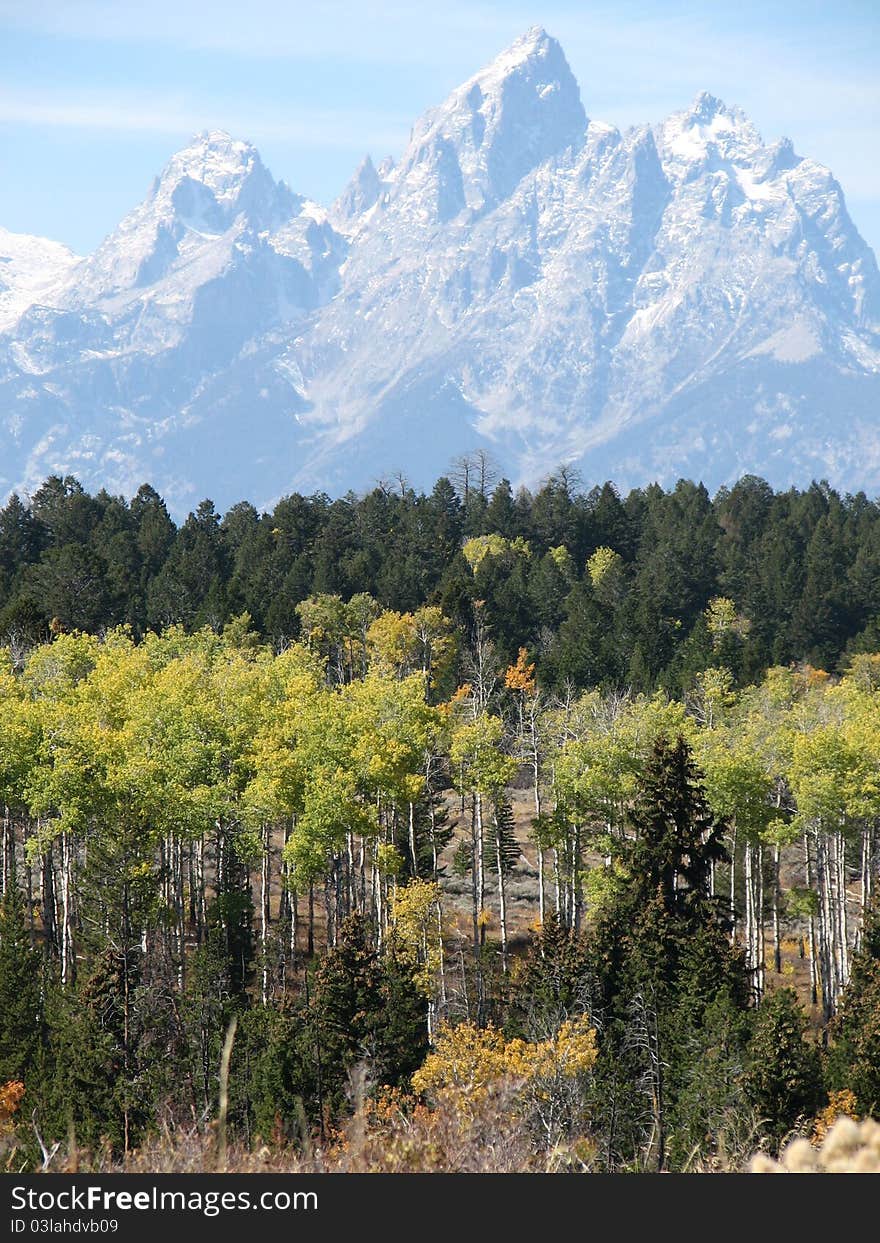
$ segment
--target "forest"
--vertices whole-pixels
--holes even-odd
[[[818,485],[779,494],[754,477],[714,496],[688,481],[619,495],[611,483],[584,493],[563,470],[534,495],[494,480],[484,455],[460,460],[426,497],[399,480],[362,497],[288,496],[267,515],[242,502],[222,517],[204,500],[179,528],[147,485],[129,502],[52,477],[26,503],[14,495],[0,514],[0,1168],[11,1169],[323,1169],[617,1171],[741,1169],[755,1152],[771,1161],[793,1141],[815,1150],[838,1119],[880,1116],[880,506]]]

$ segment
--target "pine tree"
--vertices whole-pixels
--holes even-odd
[[[723,919],[721,907],[710,898],[711,864],[727,860],[727,852],[722,840],[725,826],[715,818],[710,808],[687,743],[680,736],[671,747],[664,739],[658,740],[641,783],[638,797],[629,818],[636,837],[626,858],[632,880],[632,900],[638,909],[659,895],[665,913],[677,921],[683,932]]]
[[[527,957],[516,975],[507,1026],[510,1034],[534,1041],[552,1038],[565,1021],[591,1014],[594,1006],[596,987],[587,946],[584,939],[562,925],[555,913],[550,913],[539,931],[534,935]]]
[[[0,905],[0,1085],[13,1080],[23,1082],[28,1091],[39,1062],[43,1022],[41,992],[41,959],[38,951],[31,947],[24,902],[13,869]]]
[[[683,1136],[693,1134],[694,1124],[691,1070],[717,1041],[720,1026],[738,1048],[745,1037],[738,1020],[749,1003],[740,956],[727,944],[722,911],[709,894],[710,864],[727,857],[720,838],[724,827],[711,813],[687,744],[680,737],[673,746],[659,738],[640,782],[628,822],[635,836],[621,847],[622,879],[614,881],[590,943],[601,1016],[600,1056],[597,1068],[598,1116],[604,1133],[609,1168],[615,1160],[661,1168],[682,1158]],[[712,1118],[696,1123],[711,1130]]]
[[[865,915],[859,950],[853,959],[850,978],[843,996],[840,1013],[834,1022],[831,1031],[833,1043],[829,1058],[829,1077],[834,1088],[852,1090],[860,1114],[877,1117],[880,1112],[880,898],[875,898]]]
[[[757,1011],[755,1030],[749,1046],[747,1069],[743,1083],[747,1100],[757,1112],[768,1135],[778,1143],[800,1123],[813,1117],[824,1099],[821,1059],[815,1046],[804,1040],[808,1020],[793,989],[781,989],[766,997]]]
[[[365,1069],[367,1081],[373,1087],[402,1084],[416,1070],[428,1048],[425,1006],[408,969],[389,955],[381,959],[368,943],[366,923],[359,915],[351,915],[342,922],[336,947],[326,954],[314,979],[314,1063],[320,1066],[322,1104],[334,1116],[343,1106],[349,1073],[360,1063]]]
[[[115,1154],[127,1152],[139,1139],[155,1104],[138,1090],[140,1024],[134,999],[139,975],[139,956],[136,950],[125,953],[107,949],[99,956],[87,981],[75,992],[66,993],[60,1002],[61,1010],[54,1024],[55,1043],[54,1054],[64,1109],[80,1144],[93,1150],[105,1142]]]

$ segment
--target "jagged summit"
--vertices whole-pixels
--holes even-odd
[[[743,111],[737,107],[728,105],[704,90],[695,99],[689,108],[673,114],[654,129],[660,146],[664,146],[668,154],[680,163],[691,166],[716,158],[749,164],[764,147],[763,139],[757,129]]]
[[[369,154],[362,161],[345,189],[333,205],[330,215],[343,226],[356,220],[374,206],[382,191],[383,179],[377,171]]]
[[[437,218],[447,220],[466,207],[478,210],[505,197],[529,171],[546,159],[583,142],[587,122],[578,86],[558,42],[535,26],[449,96],[441,106],[426,113],[417,124],[396,176],[400,187],[413,180],[419,193],[433,178]]]
[[[570,80],[577,87],[561,46],[557,40],[549,35],[541,25],[533,25],[463,85],[462,90],[467,90],[476,80],[487,86],[494,82],[502,82],[515,74],[521,74],[527,66],[544,65],[542,72],[547,76]]]
[[[85,264],[69,297],[75,305],[136,295],[204,252],[206,243],[223,241],[222,247],[213,246],[215,261],[222,262],[221,251],[228,251],[235,238],[247,232],[258,234],[279,228],[299,210],[304,200],[270,175],[254,145],[219,130],[199,133],[187,146],[174,154],[154,181],[144,201],[128,214]]]
[[[739,108],[730,108],[720,99],[704,89],[697,94],[688,110],[689,114],[701,123],[709,123],[717,116],[721,114],[731,118],[744,119],[744,115]]]
[[[747,115],[706,92],[660,123],[627,130],[586,118],[577,84],[557,40],[535,26],[418,120],[399,162],[364,159],[329,212],[274,180],[255,147],[220,130],[203,132],[170,158],[145,198],[84,262],[40,239],[0,240],[0,467],[3,489],[33,486],[49,473],[76,473],[87,483],[132,492],[149,477],[180,513],[202,494],[224,506],[246,495],[261,503],[289,490],[359,490],[398,467],[416,484],[428,483],[461,451],[485,445],[513,481],[532,482],[564,462],[578,463],[587,478],[614,478],[622,485],[694,475],[713,485],[752,471],[780,485],[823,476],[847,490],[880,491],[880,284],[876,260],[847,213],[842,189],[826,168],[797,153],[787,139],[766,143]]]
[[[203,131],[172,157],[154,184],[150,198],[172,214],[183,214],[187,208],[185,186],[203,187],[213,201],[217,222],[228,223],[238,212],[249,213],[249,222],[255,227],[273,227],[284,221],[302,201],[282,182],[275,182],[263,163],[257,149],[249,142],[234,138],[224,130]]]

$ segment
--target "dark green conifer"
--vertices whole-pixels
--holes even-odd
[[[816,1046],[806,1041],[807,1018],[793,989],[786,988],[767,995],[758,1008],[754,1033],[749,1045],[747,1070],[743,1082],[746,1098],[755,1110],[767,1134],[778,1144],[799,1124],[809,1122],[821,1106],[824,1096],[821,1060]]]

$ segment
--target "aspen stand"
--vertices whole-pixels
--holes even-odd
[[[263,1006],[267,1005],[269,986],[268,943],[269,942],[271,887],[270,881],[271,875],[270,833],[268,823],[261,826],[261,872],[260,895],[260,935],[261,957],[261,1002]]]
[[[73,945],[72,892],[72,851],[70,834],[65,832],[61,836],[62,865],[61,870],[61,888],[62,892],[61,911],[62,942],[61,952],[62,985],[66,987],[75,983],[75,958]]]
[[[479,791],[474,795],[475,809],[475,835],[477,874],[477,897],[480,914],[485,904],[485,870],[483,810],[482,795]],[[479,936],[480,948],[485,943],[485,925],[481,923]]]
[[[729,913],[731,925],[731,940],[736,941],[737,925],[736,896],[736,864],[737,830],[736,823],[734,819],[732,831],[730,854],[729,901]]]
[[[14,855],[15,840],[11,826],[10,807],[5,804],[2,831],[2,864],[0,864],[0,896],[5,896],[9,877],[12,870],[12,859]]]
[[[413,879],[418,877],[418,864],[416,844],[415,825],[415,812],[413,803],[409,801],[408,808],[408,838]]]
[[[501,834],[496,815],[495,821],[496,833],[496,853],[498,886],[502,963],[502,970],[506,973],[508,968],[507,953],[508,949],[507,938],[506,890],[501,841]]]
[[[757,935],[758,993],[759,999],[763,997],[765,988],[766,951],[765,942],[764,891],[764,855],[763,844],[759,843],[757,847],[757,867],[756,871],[757,895]]]
[[[775,974],[779,975],[782,969],[781,954],[780,914],[781,885],[780,874],[780,857],[781,853],[779,844],[775,843],[773,847],[773,856],[772,920],[773,940],[774,970]]]
[[[811,1004],[816,1005],[819,999],[819,981],[817,965],[817,952],[816,919],[811,909],[809,914],[808,925],[808,948],[811,990]],[[813,870],[811,864],[811,858],[808,832],[805,827],[803,834],[803,844],[805,875],[805,885],[808,890],[812,890],[813,880]]]

